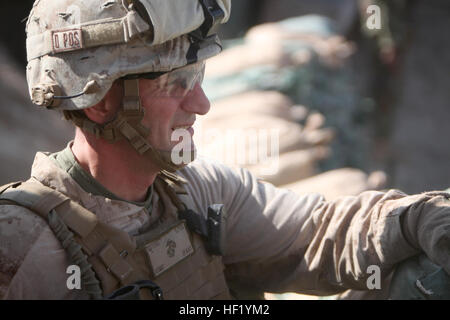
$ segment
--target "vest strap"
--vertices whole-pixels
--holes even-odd
[[[146,278],[146,276],[133,267],[132,254],[136,248],[135,244],[126,232],[106,225],[100,222],[94,214],[66,196],[59,192],[43,185],[36,181],[27,181],[19,185],[13,184],[0,195],[0,203],[14,204],[25,207],[42,217],[51,225],[51,213],[55,214],[59,221],[57,230],[52,230],[64,240],[63,247],[71,246],[68,242],[79,243],[92,262],[96,261],[95,257],[98,256],[106,271],[112,274],[123,285]],[[99,268],[99,264],[93,263],[97,275],[102,273],[102,268]],[[64,232],[65,227],[69,229]]]

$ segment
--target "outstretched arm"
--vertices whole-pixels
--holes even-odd
[[[450,241],[450,195],[446,193],[427,193],[409,196],[395,189],[387,192],[368,191],[356,196],[343,197],[335,201],[328,202],[318,194],[299,195],[258,181],[245,169],[237,173],[220,166],[214,166],[209,172],[214,171],[214,176],[209,179],[220,183],[220,187],[203,189],[203,196],[215,202],[222,200],[228,209],[227,230],[227,245],[224,259],[227,277],[230,281],[261,291],[278,292],[291,291],[319,295],[334,294],[349,289],[367,290],[368,266],[380,267],[382,277],[387,276],[396,264],[411,256],[424,251],[434,262],[446,267],[449,273]]]

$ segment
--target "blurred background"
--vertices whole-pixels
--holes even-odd
[[[202,138],[200,132],[207,133],[209,128],[245,130],[277,129],[279,133],[279,169],[276,174],[266,174],[259,164],[230,157],[218,159],[233,166],[245,166],[264,180],[299,192],[318,191],[330,199],[343,194],[353,194],[369,189],[398,188],[409,193],[449,187],[450,87],[450,42],[446,30],[450,30],[450,2],[445,0],[239,0],[233,2],[232,18],[221,30],[225,50],[222,54],[208,62],[204,88],[213,105],[210,114],[197,124],[202,127],[196,135],[201,141],[200,155],[219,158],[216,147],[225,144],[223,135]],[[3,1],[0,5],[2,15],[0,33],[0,184],[28,178],[35,151],[56,151],[62,149],[73,134],[73,128],[57,113],[40,110],[30,104],[25,77],[25,22],[33,1],[24,0],[16,2]],[[371,30],[366,26],[371,14],[367,13],[367,7],[374,4],[381,9],[381,29]],[[246,151],[255,148],[251,141],[244,141]]]
[[[450,180],[448,139],[450,135],[450,40],[447,33],[450,28],[450,1],[444,0],[234,0],[231,19],[221,30],[224,52],[208,62],[204,88],[212,103],[211,112],[197,122],[195,135],[200,155],[237,167],[246,167],[261,179],[299,193],[318,192],[330,200],[340,196],[357,194],[365,190],[397,188],[407,193],[447,189]],[[72,137],[74,129],[59,113],[42,110],[30,104],[25,76],[25,21],[34,1],[23,0],[15,2],[1,1],[0,8],[2,14],[0,33],[0,184],[28,178],[35,153],[39,151],[55,152],[63,148]],[[381,29],[368,29],[374,13],[366,8],[376,4],[380,10]],[[312,297],[291,294],[279,295],[265,294],[269,299],[316,299]],[[274,129],[277,133],[275,138],[276,155],[270,152],[274,141],[268,138]],[[269,170],[275,160],[276,171]]]

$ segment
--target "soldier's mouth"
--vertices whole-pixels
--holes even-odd
[[[179,126],[172,128],[172,133],[176,131],[177,130],[184,130],[188,132],[189,132],[190,136],[192,137],[194,135],[194,131],[193,124],[191,125],[187,125]]]
[[[183,129],[187,130],[193,126],[191,125],[184,125],[182,126],[178,126],[171,129],[174,131],[179,129]]]

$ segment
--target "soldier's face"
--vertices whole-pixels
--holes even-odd
[[[181,136],[174,134],[174,131],[185,133],[183,137],[189,136],[192,141],[192,148],[194,147],[192,137],[194,133],[192,127],[196,119],[196,115],[204,115],[210,110],[210,103],[201,86],[200,82],[196,82],[191,90],[181,95],[175,94],[167,95],[160,92],[157,80],[140,79],[139,83],[141,102],[145,111],[145,115],[142,124],[150,129],[149,143],[158,150],[171,151],[173,147],[179,143],[182,139],[175,139],[175,136]]]

